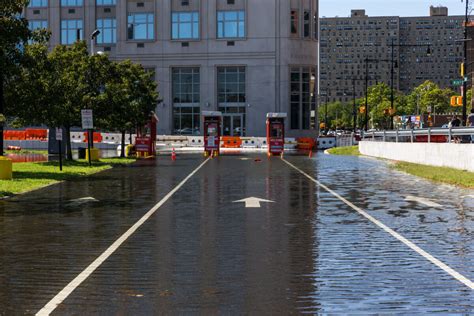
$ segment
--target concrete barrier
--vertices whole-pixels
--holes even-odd
[[[374,157],[387,159],[441,167],[449,167],[474,172],[474,144],[438,143],[394,143],[388,142],[360,141],[359,148],[361,154]]]

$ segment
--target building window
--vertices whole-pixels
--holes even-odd
[[[150,40],[154,39],[154,13],[132,13],[128,15],[128,39],[133,40]]]
[[[173,111],[174,133],[182,135],[199,135],[200,131],[200,69],[196,67],[172,68],[172,91]]]
[[[69,45],[72,44],[78,40],[82,40],[83,38],[83,21],[81,20],[62,20],[61,23],[61,44],[65,45]]]
[[[172,14],[172,39],[199,39],[199,12],[176,12]]]
[[[217,38],[242,38],[246,36],[245,31],[245,11],[219,11],[217,14],[217,21],[218,25]]]
[[[98,19],[97,22],[97,28],[100,32],[100,33],[97,38],[97,43],[100,44],[111,44],[116,43],[116,19],[112,18],[113,19]]]
[[[47,29],[48,27],[48,21],[46,20],[29,20],[28,22],[28,26],[29,30],[34,31],[40,29]],[[29,39],[28,43],[31,44],[35,41]]]
[[[48,21],[46,20],[29,20],[28,22],[28,26],[31,31],[33,31],[39,29],[47,29],[48,27]]]
[[[311,33],[310,28],[311,30],[310,23],[310,13],[309,11],[305,11],[304,13],[303,20],[303,37],[305,38],[309,38]]]
[[[219,104],[238,103],[246,103],[246,71],[245,67],[219,67],[218,70],[217,84],[218,86],[218,100]]]
[[[116,5],[116,0],[97,0],[97,5],[102,5],[100,6],[107,5]]]
[[[298,11],[296,10],[291,10],[291,34],[297,35],[298,33]]]
[[[28,7],[47,7],[48,5],[48,0],[31,0],[29,4],[28,3]]]
[[[61,6],[66,7],[72,7],[70,6],[78,7],[83,5],[83,0],[61,0]]]
[[[290,77],[290,125],[291,129],[310,129],[311,112],[311,108],[315,101],[312,95],[311,87],[314,87],[314,82],[312,83],[312,78],[315,78],[315,69],[308,67],[292,67]]]

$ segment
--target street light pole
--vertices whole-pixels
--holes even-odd
[[[366,56],[365,63],[365,131],[369,130],[368,129],[368,121],[369,123],[368,116],[368,83],[369,79],[368,74],[368,64],[369,60]]]
[[[469,12],[469,0],[466,0],[465,16],[464,35],[464,41],[463,43],[464,47],[464,52],[463,61],[465,68],[467,68],[467,50],[468,34]],[[462,119],[462,123],[465,127],[467,124],[467,82],[463,77],[463,100]]]
[[[394,40],[392,37],[391,46],[391,98],[390,103],[391,101],[390,111],[389,116],[390,114],[390,129],[393,130],[394,128],[393,116],[394,108]]]
[[[329,93],[329,82],[327,85],[326,94],[325,111],[325,131],[327,135],[328,127],[328,111]]]
[[[357,125],[357,117],[356,106],[355,89],[355,81],[356,81],[353,77],[353,92],[352,90],[353,98],[353,132],[356,133]]]
[[[0,157],[5,155],[4,154],[4,149],[3,151],[4,143],[3,137],[4,135],[4,124],[3,119],[5,118],[4,111],[4,82],[2,69],[0,69]]]

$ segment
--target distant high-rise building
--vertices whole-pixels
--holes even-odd
[[[456,40],[463,39],[463,16],[448,16],[448,9],[444,7],[430,7],[430,16],[422,17],[404,17],[392,16],[370,17],[365,14],[365,10],[351,10],[351,17],[322,18],[320,22],[320,93],[323,98],[327,96],[329,101],[339,101],[346,102],[352,99],[353,84],[355,84],[355,93],[357,98],[365,96],[366,59],[367,59],[369,86],[383,81],[390,86],[391,78],[392,42],[393,40],[394,74],[394,88],[406,93],[425,81],[430,80],[445,88],[456,88],[451,86],[451,80],[459,78],[459,69],[463,54],[462,43]],[[427,54],[429,46],[431,54]]]

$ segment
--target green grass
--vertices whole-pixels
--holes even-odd
[[[0,180],[0,197],[10,196],[26,192],[65,180],[70,180],[89,175],[109,169],[115,166],[133,163],[136,159],[105,158],[93,163],[91,168],[86,160],[70,161],[64,162],[63,171],[59,171],[59,163],[55,161],[54,162],[34,163],[13,163],[13,180]]]
[[[336,155],[356,156],[360,156],[360,154],[358,146],[351,146],[347,147],[338,147],[329,149],[328,152],[329,154]]]
[[[424,165],[410,163],[404,162],[396,162],[392,165],[394,169],[405,172],[409,174],[430,180],[436,182],[450,184],[463,187],[470,188],[474,188],[474,173],[462,170],[444,167],[436,167]]]

